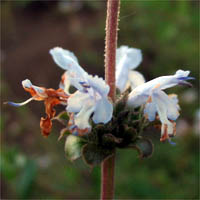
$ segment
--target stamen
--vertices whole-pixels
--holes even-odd
[[[83,81],[78,82],[84,87],[86,88],[90,88],[90,84],[89,86],[86,82]]]
[[[83,84],[83,87],[88,88],[90,88],[90,86],[86,84]]]
[[[83,81],[78,82],[81,84],[87,84],[85,83],[87,82]]]
[[[68,129],[71,131],[72,131],[78,127],[75,125],[71,125],[71,127],[70,125]]]
[[[183,81],[182,80],[177,84],[190,87],[194,87],[193,86],[191,83],[184,81]]]
[[[21,103],[9,102],[4,102],[4,104],[7,104],[12,106],[19,107],[25,105],[31,101],[34,100],[34,97],[32,97],[27,100]]]
[[[178,78],[178,80],[194,80],[196,78],[192,77],[182,77]]]

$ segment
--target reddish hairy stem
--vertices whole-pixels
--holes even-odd
[[[119,9],[120,1],[118,0],[108,0],[107,3],[107,10],[106,29],[105,48],[105,79],[110,88],[109,96],[113,101],[114,103],[115,97],[115,65],[116,55],[117,39],[118,23]]]
[[[115,158],[115,154],[113,154],[113,155],[103,162],[101,168],[101,176],[102,174],[101,181],[101,198],[102,200],[113,199],[114,197],[114,176]]]
[[[110,87],[109,97],[111,98],[114,103],[115,99],[115,70],[117,41],[118,21],[120,2],[120,0],[108,0],[107,3],[107,10],[106,29],[105,50],[105,78],[106,82]],[[114,179],[115,157],[115,152],[114,154],[103,162],[101,168],[101,198],[102,200],[113,199],[114,195]]]

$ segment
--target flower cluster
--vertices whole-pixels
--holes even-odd
[[[180,107],[178,103],[178,99],[176,94],[167,95],[163,90],[178,85],[192,85],[186,81],[194,78],[188,76],[190,72],[188,71],[178,70],[174,75],[164,76],[145,82],[143,75],[134,69],[139,66],[142,61],[142,54],[140,49],[132,48],[126,46],[122,46],[116,50],[116,86],[119,92],[117,103],[114,104],[108,96],[109,91],[109,87],[103,79],[96,76],[89,75],[79,64],[75,55],[71,52],[58,47],[51,49],[50,53],[53,59],[58,66],[65,70],[62,76],[61,81],[57,90],[34,86],[28,79],[22,81],[23,88],[31,94],[31,98],[22,103],[7,102],[13,106],[21,106],[26,104],[33,100],[40,101],[44,101],[46,114],[45,118],[41,117],[40,127],[44,136],[48,136],[52,127],[52,121],[55,117],[56,112],[53,107],[59,104],[64,105],[69,118],[66,127],[67,131],[76,136],[83,136],[90,135],[96,131],[106,133],[106,137],[102,136],[96,143],[98,144],[104,140],[114,142],[119,148],[129,143],[123,141],[128,141],[126,134],[137,132],[141,132],[141,119],[138,118],[136,110],[140,107],[140,113],[146,121],[151,122],[155,120],[160,120],[161,124],[161,137],[160,141],[170,140],[170,137],[175,135],[176,131],[176,124],[175,122],[179,115]],[[121,112],[116,112],[121,102],[123,104]],[[70,89],[71,85],[76,89],[73,93]],[[137,119],[132,124],[131,119]],[[139,120],[139,124],[132,125]],[[125,121],[126,117],[130,120]],[[127,132],[123,135],[121,132]]]

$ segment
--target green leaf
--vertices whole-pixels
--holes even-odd
[[[136,143],[136,147],[139,153],[141,159],[142,158],[146,158],[150,157],[153,153],[154,149],[154,146],[151,140],[150,139],[142,138],[143,139],[139,139]]]
[[[138,139],[136,143],[132,144],[131,144],[127,147],[135,149],[138,151],[140,158],[148,158],[152,155],[154,150],[154,146],[151,140],[146,138],[140,138],[142,139]]]
[[[87,144],[83,146],[82,151],[82,155],[85,162],[85,163],[91,167],[92,167],[99,164],[114,153],[114,149],[105,149],[100,146],[98,146],[94,144]]]
[[[81,147],[82,145],[81,138],[77,136],[71,135],[69,135],[66,139],[65,146],[65,150],[67,158],[71,161],[73,161],[77,159],[81,156]]]

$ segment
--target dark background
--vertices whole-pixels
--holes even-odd
[[[104,48],[106,5],[106,1],[36,1],[27,0],[23,1],[1,1],[1,119],[1,199],[89,199],[99,198],[100,188],[100,167],[95,167],[92,171],[80,160],[70,163],[67,159],[64,152],[64,139],[58,142],[59,130],[63,127],[56,122],[52,133],[46,140],[41,136],[39,125],[40,117],[44,115],[43,102],[33,102],[23,107],[15,108],[2,105],[2,102],[9,100],[21,102],[30,97],[22,88],[21,81],[27,78],[31,80],[34,85],[57,89],[63,71],[54,63],[48,51],[55,46],[60,46],[74,52],[83,68],[91,74],[97,74],[102,77],[104,76]],[[187,88],[178,86],[167,91],[169,93],[178,93],[181,109],[181,115],[177,121],[177,136],[174,140],[178,145],[172,146],[168,143],[160,143],[158,132],[154,139],[155,151],[152,157],[146,160],[139,160],[136,151],[128,150],[117,151],[116,168],[116,199],[199,199],[199,125],[200,113],[198,109],[199,63],[199,1],[122,1],[120,15],[118,45],[125,45],[142,49],[143,55],[143,63],[136,69],[143,73],[147,81],[162,75],[174,74],[177,69],[190,70],[192,76],[196,78],[193,82],[193,88]]]

